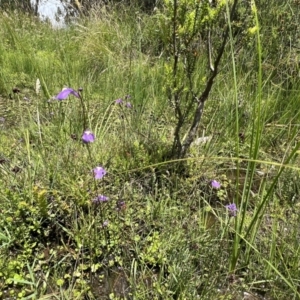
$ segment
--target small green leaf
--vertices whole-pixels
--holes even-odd
[[[56,282],[57,285],[61,287],[64,283],[64,279],[58,279]]]

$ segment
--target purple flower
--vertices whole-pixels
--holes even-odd
[[[93,133],[89,130],[85,130],[82,136],[82,141],[87,144],[90,143],[94,142],[95,141],[95,137]]]
[[[102,195],[99,195],[91,201],[94,203],[97,203],[106,202],[110,199],[106,196]]]
[[[64,88],[56,97],[57,100],[63,100],[65,99],[71,94],[78,98],[80,97],[78,93],[74,89],[70,88]]]
[[[218,189],[222,186],[221,185],[218,181],[214,180],[211,181],[211,186],[216,189]]]
[[[115,99],[115,104],[122,104],[123,102],[124,101],[120,98],[116,100]]]
[[[103,167],[99,166],[93,169],[95,179],[101,179],[106,175],[106,171]]]
[[[132,108],[132,104],[129,102],[127,102],[126,105],[127,108]]]
[[[107,227],[109,223],[107,220],[105,221],[104,221],[102,225],[103,227]]]
[[[236,217],[236,214],[238,210],[235,203],[231,203],[231,204],[225,206],[228,211],[230,216],[235,217]]]

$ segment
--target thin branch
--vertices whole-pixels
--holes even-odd
[[[213,66],[213,70],[204,90],[197,100],[198,104],[195,112],[193,121],[188,133],[185,139],[182,144],[181,150],[178,157],[183,158],[186,154],[191,144],[195,138],[199,125],[203,113],[204,105],[205,101],[207,100],[215,79],[218,73],[218,68],[225,49],[226,44],[229,36],[229,25],[228,25],[225,32],[223,36],[223,41],[221,46],[218,52],[218,54]],[[235,13],[236,8],[238,0],[235,0],[230,14],[230,20],[232,20]]]

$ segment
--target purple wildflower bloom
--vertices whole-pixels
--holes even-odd
[[[106,202],[110,199],[106,196],[102,195],[98,195],[95,199],[92,200],[93,203],[97,203]]]
[[[225,206],[228,211],[230,216],[235,217],[236,217],[236,214],[238,210],[235,203],[231,203],[231,204]]]
[[[124,101],[120,98],[116,100],[115,99],[115,104],[122,104],[123,102]]]
[[[95,141],[95,137],[93,133],[89,130],[85,130],[82,136],[82,141],[87,144],[90,143],[94,142]]]
[[[57,100],[63,100],[65,99],[71,94],[78,98],[80,97],[78,93],[74,89],[70,88],[66,88],[62,90],[56,97]]]
[[[127,102],[126,105],[127,108],[132,108],[132,104],[129,102]]]
[[[106,175],[106,171],[103,167],[99,166],[93,169],[95,179],[101,179]]]
[[[102,225],[103,227],[107,227],[109,223],[107,220],[105,221],[104,221]]]
[[[214,180],[211,181],[211,186],[216,189],[218,189],[222,186],[221,185],[218,181]]]

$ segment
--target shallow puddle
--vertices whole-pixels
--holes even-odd
[[[130,286],[128,281],[128,277],[124,270],[117,268],[113,269],[105,270],[99,275],[99,274],[92,275],[91,280],[91,291],[95,297],[99,297],[99,299],[110,299],[109,295],[113,293],[115,297],[123,297],[127,299],[131,299],[128,298],[130,290]]]

